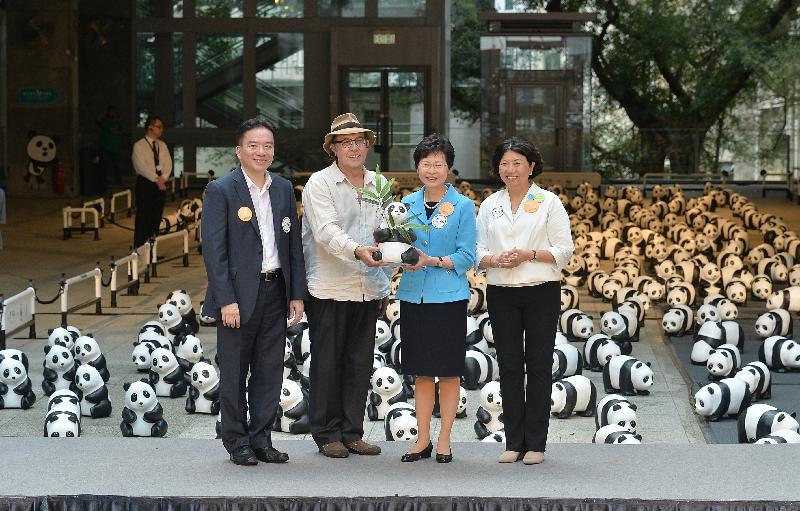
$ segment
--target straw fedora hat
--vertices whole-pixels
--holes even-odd
[[[375,144],[375,132],[363,127],[357,117],[352,113],[345,113],[334,118],[331,124],[330,132],[325,136],[322,148],[329,155],[333,154],[330,148],[334,136],[339,135],[344,135],[360,133],[365,133],[370,147]]]

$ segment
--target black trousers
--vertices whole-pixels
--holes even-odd
[[[311,345],[310,386],[310,428],[313,437],[318,446],[337,441],[348,443],[362,438],[364,433],[363,425],[367,394],[369,389],[372,370],[375,330],[379,304],[377,300],[362,302],[319,299],[312,296],[308,303],[307,312]]]
[[[548,433],[551,398],[551,373],[556,329],[560,307],[560,282],[548,282],[536,286],[516,287],[487,286],[488,308],[500,370],[500,379],[507,450],[544,452]],[[524,378],[527,373],[527,386]]]
[[[237,329],[224,326],[221,321],[217,321],[218,348],[220,375],[221,435],[224,447],[229,453],[240,447],[248,445],[255,449],[271,446],[271,432],[276,416],[283,379],[283,360],[286,337],[286,319],[285,284],[281,272],[279,277],[269,282],[261,281],[253,314],[249,320]],[[248,405],[250,413],[249,425],[247,418]]]
[[[166,192],[160,191],[155,183],[139,175],[137,178],[135,192],[135,203],[136,209],[134,239],[134,249],[145,243],[150,237],[157,234],[160,222],[163,216],[163,212],[166,198]]]

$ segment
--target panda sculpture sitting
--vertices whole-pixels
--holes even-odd
[[[371,421],[384,420],[386,412],[391,404],[407,401],[407,397],[402,380],[396,371],[389,367],[384,367],[375,371],[371,378],[371,389],[369,393],[369,403],[367,406],[367,415]]]
[[[476,413],[477,420],[474,424],[474,428],[477,436],[481,440],[492,433],[504,428],[502,398],[501,396],[500,385],[498,381],[491,381],[485,385],[481,391],[481,404]]]
[[[309,418],[309,398],[307,393],[298,382],[292,380],[284,379],[282,386],[274,427],[274,431],[280,431],[295,434],[305,434],[310,431]]]
[[[166,435],[168,427],[167,423],[163,418],[163,410],[153,389],[149,384],[141,381],[136,381],[132,383],[125,383],[123,387],[125,391],[125,406],[122,411],[122,420],[120,427],[123,437],[162,437]]]
[[[187,398],[185,408],[188,414],[199,413],[204,413],[217,415],[220,411],[219,390],[219,377],[215,368],[208,362],[201,361],[193,365],[191,372],[191,387],[189,387],[189,395]]]
[[[0,364],[0,409],[7,408],[14,408],[29,409],[36,402],[36,396],[32,389],[32,383],[22,362],[13,358],[5,358]]]
[[[100,418],[111,416],[112,406],[108,394],[108,390],[102,377],[98,370],[94,366],[88,365],[79,366],[76,372],[75,380],[80,393],[81,400],[80,401],[81,415],[93,418]]]
[[[419,262],[419,252],[410,244],[417,240],[412,230],[399,228],[407,221],[409,209],[408,205],[401,202],[391,202],[384,210],[384,217],[389,221],[373,232],[374,239],[378,244],[379,252],[373,252],[373,259],[385,261],[391,263],[401,263],[415,265]]]

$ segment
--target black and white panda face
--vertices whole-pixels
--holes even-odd
[[[147,411],[155,407],[158,402],[155,392],[149,384],[141,381],[135,381],[129,385],[126,391],[126,406],[133,411],[138,412],[142,412]]]
[[[99,356],[100,352],[99,346],[97,342],[93,337],[85,336],[81,336],[76,340],[74,348],[75,358],[80,361],[85,360],[92,360],[98,356]]]
[[[50,346],[59,345],[71,350],[73,348],[76,337],[67,329],[62,327],[57,328],[52,330],[48,337],[48,345]]]
[[[399,225],[403,223],[406,219],[408,214],[408,206],[401,202],[392,202],[385,208],[384,212],[391,225]]]
[[[197,362],[192,366],[191,377],[191,382],[193,386],[199,389],[203,389],[213,387],[219,380],[219,378],[215,368],[210,364],[206,362]]]
[[[182,290],[175,290],[170,293],[167,297],[167,302],[175,306],[179,311],[181,315],[187,314],[192,308],[192,304],[191,299],[186,291]]]
[[[167,328],[173,328],[181,323],[182,319],[180,312],[176,306],[170,303],[167,303],[160,306],[158,310],[158,317],[160,322]]]
[[[498,412],[502,411],[502,398],[500,386],[498,381],[490,381],[484,385],[484,386],[481,390],[481,394],[482,406],[488,411],[493,411]]]
[[[178,367],[177,360],[172,352],[163,348],[157,348],[152,353],[151,358],[152,370],[160,374],[168,374]]]
[[[76,370],[75,381],[76,385],[86,394],[93,392],[104,385],[104,381],[96,368],[90,365],[82,365]]]
[[[707,363],[707,368],[709,373],[714,376],[727,375],[731,370],[733,363],[730,355],[727,351],[711,350]]]
[[[389,326],[385,321],[379,319],[376,321],[375,338],[375,347],[379,346],[386,342],[391,338],[391,334]]]
[[[389,367],[383,367],[376,370],[371,377],[371,383],[373,391],[379,394],[388,396],[393,395],[399,392],[402,384],[399,376],[395,370]]]
[[[646,390],[652,386],[654,381],[653,378],[654,374],[650,367],[646,364],[640,361],[633,365],[631,372],[631,377],[635,390]]]
[[[29,141],[26,148],[27,154],[32,161],[39,163],[49,163],[55,158],[57,150],[55,142],[51,137],[44,135],[34,135]]]
[[[137,369],[148,369],[151,364],[152,359],[151,356],[154,349],[152,344],[148,343],[140,343],[134,347],[132,354],[132,360]]]
[[[701,325],[708,321],[720,322],[721,320],[717,309],[714,305],[708,304],[704,304],[699,307],[696,313],[696,324]]]
[[[725,288],[725,294],[728,299],[732,302],[736,304],[745,304],[747,296],[747,289],[745,284],[741,281],[731,281]]]
[[[57,438],[61,437],[66,438],[71,438],[80,436],[80,424],[79,419],[76,413],[69,411],[52,411],[47,414],[45,421],[45,436],[50,437]]]
[[[65,372],[73,367],[75,363],[72,354],[69,349],[59,345],[51,346],[45,358],[45,366],[52,370],[60,373]]]
[[[21,361],[10,358],[5,358],[0,364],[0,380],[11,387],[15,387],[27,377],[27,373]]]
[[[607,311],[601,318],[601,329],[604,334],[611,336],[615,336],[626,332],[627,327],[625,321],[619,313],[614,311]]]
[[[293,380],[284,379],[282,385],[279,403],[279,405],[284,411],[292,408],[302,401],[303,397],[302,390],[299,384]]]

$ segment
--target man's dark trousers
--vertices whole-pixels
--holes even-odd
[[[158,189],[157,184],[139,175],[138,174],[136,183],[135,196],[136,214],[135,219],[134,248],[141,246],[152,236],[157,234],[162,217],[166,198],[166,193]]]

